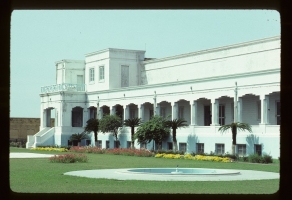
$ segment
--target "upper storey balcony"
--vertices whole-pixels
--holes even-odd
[[[41,87],[41,94],[48,93],[59,92],[64,91],[81,92],[85,92],[86,90],[86,85],[84,84],[79,84],[65,83],[61,83],[63,84],[58,84],[54,85]]]

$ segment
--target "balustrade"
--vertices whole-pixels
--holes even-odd
[[[61,83],[63,84],[58,84],[54,85],[41,87],[41,93],[49,93],[63,91],[69,91],[84,92],[85,90],[85,86],[87,85],[83,84],[77,84],[65,83]]]

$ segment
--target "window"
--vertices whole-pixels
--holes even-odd
[[[136,118],[135,117],[135,109],[130,109],[130,119]]]
[[[173,143],[172,142],[168,142],[167,144],[168,148],[168,150],[172,150],[173,148]]]
[[[72,127],[82,127],[83,123],[83,108],[80,107],[76,107],[72,109]]]
[[[146,143],[141,143],[140,146],[140,148],[142,148],[146,149]]]
[[[185,152],[186,152],[186,150],[187,144],[185,143],[179,143],[179,150]]]
[[[262,145],[259,144],[255,144],[254,146],[255,154],[258,154],[260,157],[262,154]]]
[[[220,155],[224,154],[225,150],[224,152],[224,144],[215,144],[215,151],[217,155],[219,155],[222,154]]]
[[[219,106],[219,124],[222,125],[220,126],[225,125],[225,106],[221,104]]]
[[[127,141],[127,148],[131,148],[131,141]]]
[[[99,69],[99,81],[104,80],[104,66],[100,66]]]
[[[94,80],[94,68],[90,68],[89,71],[89,82],[93,82]]]
[[[116,141],[114,141],[114,148],[119,148],[120,146],[120,141],[118,140]]]
[[[238,155],[243,156],[247,155],[246,154],[246,144],[237,144],[237,149]]]
[[[155,142],[155,150],[161,149],[162,145],[162,142],[158,143],[160,142],[156,143],[158,142]]]
[[[261,118],[261,101],[257,101],[257,115],[259,121]]]
[[[108,139],[106,142],[106,149],[109,149],[110,147],[110,143]]]
[[[204,143],[197,143],[196,147],[197,147],[196,151],[197,149],[197,153],[204,153]]]
[[[102,140],[97,140],[97,147],[102,148]]]
[[[166,117],[166,111],[165,107],[160,107],[160,116],[164,118]]]
[[[184,118],[184,107],[183,106],[179,106],[179,110],[178,117],[180,118]]]

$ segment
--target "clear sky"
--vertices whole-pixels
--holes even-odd
[[[280,16],[277,11],[267,10],[170,10],[93,10],[89,11],[41,10],[17,10],[12,12],[11,21],[11,42],[10,113],[10,117],[40,117],[40,90],[42,86],[54,85],[56,82],[55,61],[64,59],[85,60],[84,54],[108,48],[116,48],[140,50],[146,50],[146,57],[159,58],[181,54],[228,45],[280,35]]]

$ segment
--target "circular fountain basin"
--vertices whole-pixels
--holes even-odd
[[[143,174],[162,175],[236,175],[241,173],[239,171],[229,170],[214,169],[202,168],[178,168],[180,169],[174,168],[137,168],[133,169],[129,169],[121,171],[118,172],[122,172],[124,173]]]

